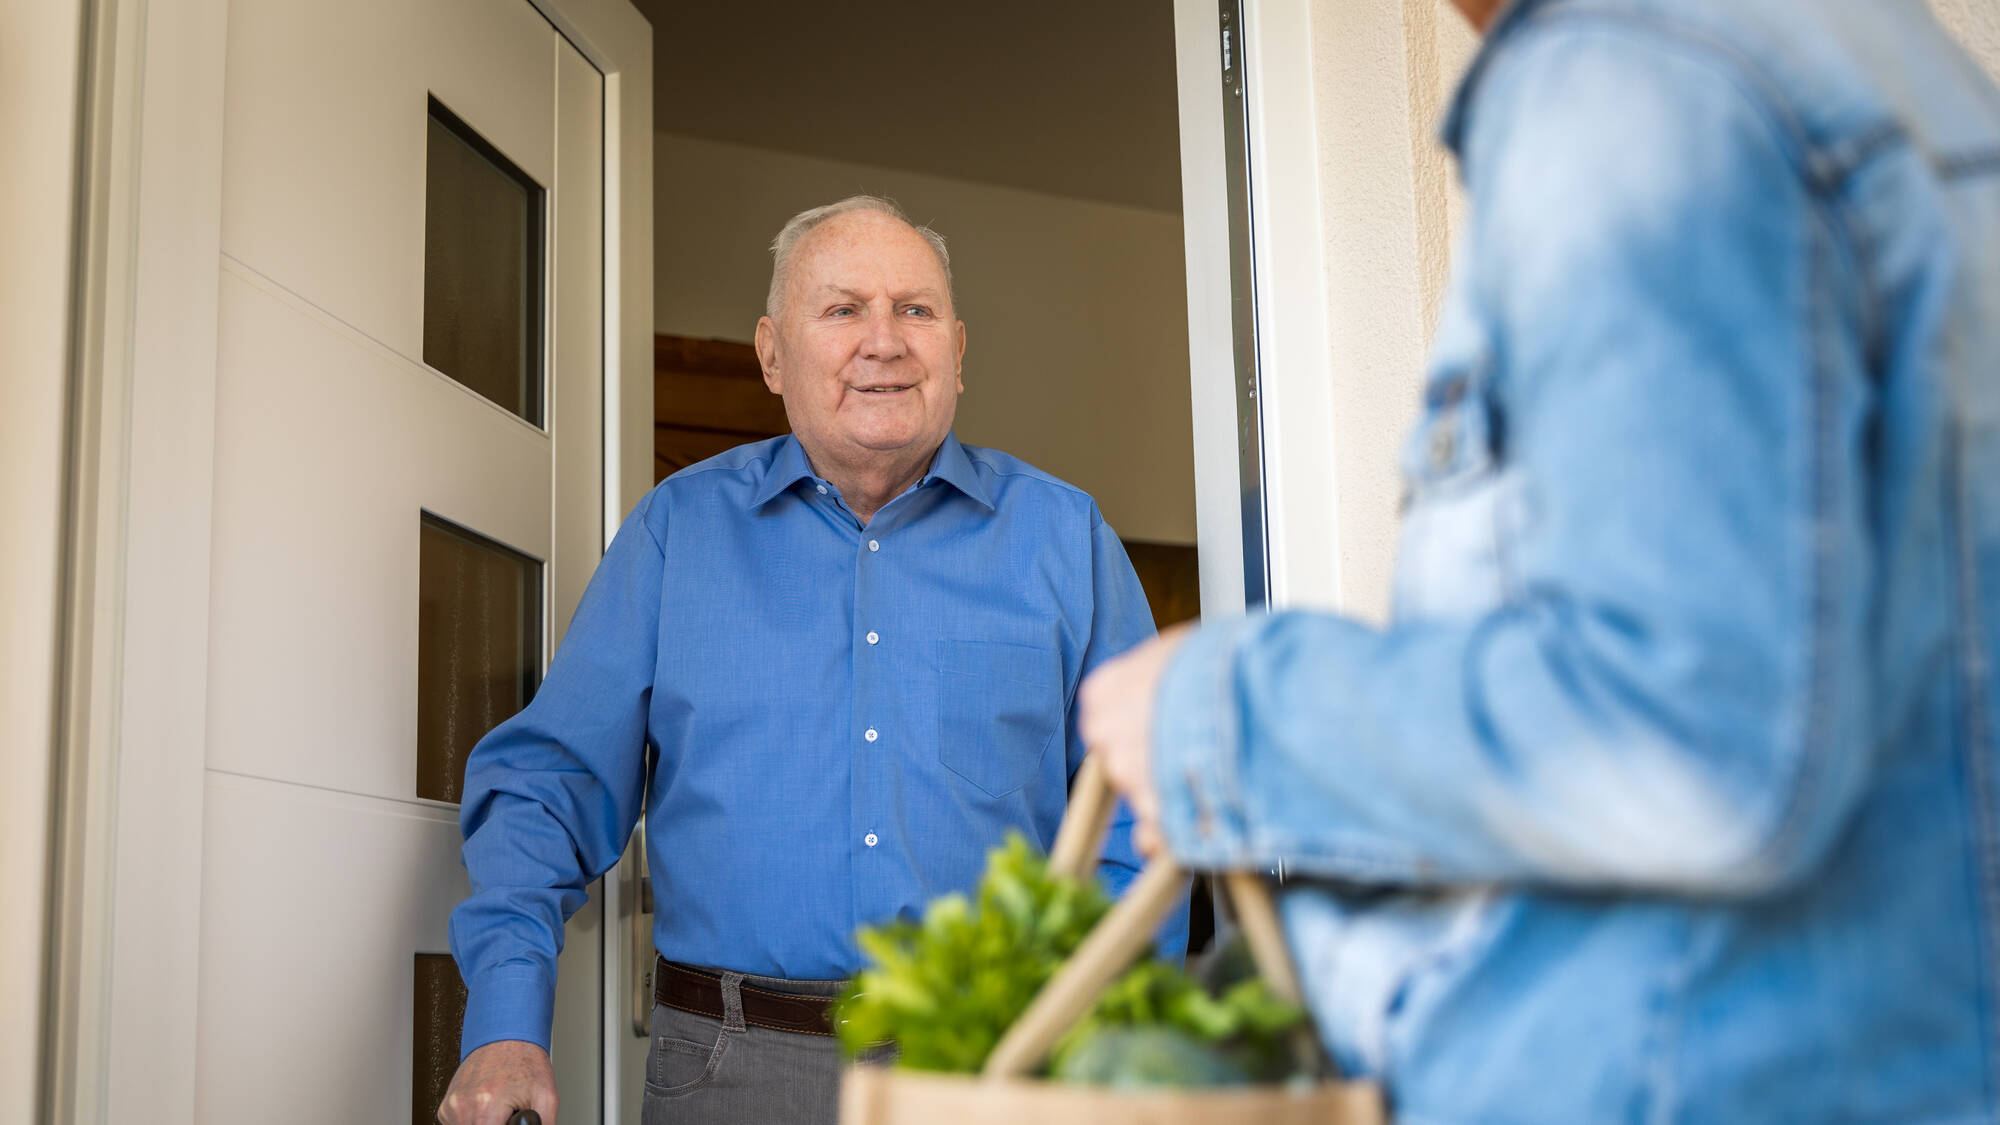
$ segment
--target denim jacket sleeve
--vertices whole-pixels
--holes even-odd
[[[549,1046],[557,967],[566,921],[586,902],[588,885],[616,863],[638,819],[644,785],[648,720],[664,554],[647,519],[655,498],[650,496],[627,518],[591,579],[543,684],[529,706],[488,733],[468,758],[460,819],[471,892],[450,917],[451,946],[469,993],[460,1049],[464,1055],[489,1041],[518,1040]]]
[[[1453,535],[1484,543],[1490,574],[1404,553],[1399,582],[1434,584],[1398,600],[1452,608],[1406,613],[1382,630],[1331,615],[1292,611],[1210,625],[1171,662],[1156,704],[1155,769],[1170,847],[1195,865],[1271,865],[1350,881],[1427,884],[1505,881],[1723,894],[1761,893],[1807,876],[1849,818],[1870,766],[1856,653],[1866,638],[1859,588],[1868,555],[1860,473],[1868,395],[1835,226],[1789,124],[1718,51],[1581,20],[1524,31],[1485,64],[1461,149],[1473,213],[1451,302],[1471,345],[1433,370],[1429,420],[1478,398],[1482,462],[1465,481],[1412,480],[1413,520],[1446,489],[1502,488],[1513,499]],[[1466,600],[1437,584],[1491,584],[1492,591]]]

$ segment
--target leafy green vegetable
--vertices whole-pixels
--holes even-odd
[[[957,893],[938,898],[929,905],[921,922],[896,922],[862,930],[856,940],[874,966],[857,975],[836,1003],[835,1026],[843,1048],[850,1056],[874,1044],[894,1040],[900,1047],[899,1065],[923,1070],[976,1072],[999,1038],[1109,908],[1109,902],[1096,887],[1050,876],[1043,861],[1019,834],[991,852],[975,904]]]
[[[1286,1036],[1304,1017],[1299,1008],[1278,999],[1261,979],[1243,979],[1216,997],[1183,970],[1159,961],[1147,961],[1133,967],[1110,986],[1096,1008],[1058,1041],[1051,1055],[1054,1072],[1065,1074],[1071,1054],[1087,1048],[1095,1039],[1118,1030],[1148,1027],[1170,1029],[1212,1049],[1218,1057],[1246,1073],[1252,1082],[1284,1078],[1291,1066]]]
[[[862,930],[856,940],[872,964],[849,983],[833,1010],[837,1034],[848,1056],[889,1041],[899,1045],[899,1066],[932,1071],[976,1073],[1001,1036],[1110,908],[1096,886],[1050,876],[1043,860],[1019,834],[992,851],[975,901],[955,893],[932,901],[920,922],[901,921]],[[1277,1079],[1290,1070],[1285,1038],[1304,1018],[1300,1010],[1275,998],[1261,980],[1249,976],[1214,993],[1176,966],[1154,959],[1140,963],[1113,982],[1094,1010],[1056,1044],[1050,1064],[1053,1074],[1121,1085],[1216,1084]]]
[[[1117,1089],[1188,1086],[1220,1086],[1250,1083],[1253,1078],[1244,1068],[1210,1044],[1171,1026],[1103,1028],[1083,1039],[1078,1047],[1061,1057],[1053,1068],[1053,1076],[1062,1081],[1111,1086]]]

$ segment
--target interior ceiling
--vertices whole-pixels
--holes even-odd
[[[872,0],[831,5],[788,0],[634,0],[655,29],[655,128],[661,132],[1161,210],[1179,211],[1177,94],[1170,0],[954,0],[932,5],[891,5]]]

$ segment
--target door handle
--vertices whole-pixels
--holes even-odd
[[[630,931],[628,935],[631,1027],[634,1035],[640,1038],[649,1038],[652,991],[651,975],[654,965],[650,920],[655,907],[647,860],[643,822],[634,835],[631,845],[632,852],[624,865],[627,874],[626,896],[630,904]]]

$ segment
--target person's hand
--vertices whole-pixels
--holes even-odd
[[[1089,752],[1103,760],[1106,775],[1131,808],[1135,816],[1134,849],[1148,859],[1165,850],[1159,823],[1159,800],[1151,776],[1152,722],[1160,681],[1173,654],[1186,639],[1190,625],[1174,627],[1098,668],[1086,679],[1079,692],[1079,730]]]
[[[532,1109],[539,1114],[543,1125],[555,1125],[558,1100],[550,1058],[544,1049],[530,1042],[507,1040],[485,1044],[467,1055],[457,1070],[437,1115],[441,1125],[504,1125],[517,1110]]]

